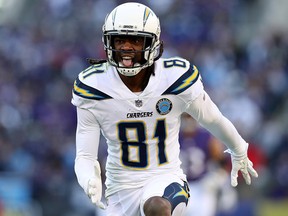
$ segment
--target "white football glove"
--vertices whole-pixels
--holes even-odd
[[[258,176],[257,172],[256,171],[253,167],[253,164],[249,159],[247,155],[247,151],[244,155],[240,156],[236,156],[230,149],[223,151],[231,154],[232,167],[231,174],[231,184],[234,188],[235,187],[238,185],[237,177],[238,179],[238,174],[239,170],[240,170],[244,179],[246,183],[246,184],[250,185],[251,183],[251,179],[250,175],[257,178]]]
[[[106,207],[103,202],[101,202],[102,193],[102,189],[101,172],[99,163],[98,161],[95,165],[95,174],[96,174],[95,178],[89,180],[88,183],[87,194],[91,200],[93,204],[94,204],[98,207],[102,209],[106,209]]]

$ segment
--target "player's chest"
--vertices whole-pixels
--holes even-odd
[[[166,96],[142,97],[141,96],[128,99],[113,99],[105,100],[98,102],[93,111],[97,117],[97,119],[102,125],[109,124],[116,124],[121,121],[143,121],[148,122],[153,121],[153,119],[165,118],[173,120],[174,118],[178,118],[181,114],[183,109],[184,104],[177,96],[171,95],[164,95]]]

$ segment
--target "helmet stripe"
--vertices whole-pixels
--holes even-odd
[[[151,10],[150,9],[146,7],[144,11],[143,22],[143,26],[145,26],[148,18],[151,12]]]
[[[114,28],[115,19],[117,11],[117,9],[115,9],[114,13],[112,15],[112,20],[113,26]]]

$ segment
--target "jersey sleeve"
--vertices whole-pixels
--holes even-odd
[[[193,66],[195,71],[196,70],[197,70],[198,76],[194,83],[193,84],[188,91],[189,91],[190,97],[188,97],[188,101],[193,101],[197,98],[202,94],[203,94],[204,90],[203,82],[202,81],[201,74],[199,73],[197,68],[195,67],[197,66]]]
[[[204,91],[197,99],[193,101],[187,106],[185,111],[189,114],[202,126],[206,129],[217,138],[223,142],[230,150],[232,150],[235,155],[243,155],[247,148],[247,143],[240,135],[233,124],[222,114],[214,102],[210,98],[208,94]]]
[[[85,71],[89,69],[89,68],[80,73],[74,82],[72,92],[72,96],[71,103],[75,106],[82,109],[88,109],[92,107],[93,105],[93,100],[91,100],[93,96],[93,93],[90,91],[94,89],[88,85],[84,83],[83,73],[85,73]]]
[[[88,181],[96,176],[95,171],[95,165],[97,162],[98,156],[98,152],[100,136],[100,126],[95,119],[94,115],[88,110],[77,108],[77,119],[76,142],[76,154],[75,163],[74,167],[78,182],[85,191],[87,191]]]
[[[75,106],[82,109],[89,109],[93,107],[93,102],[91,100],[83,98],[77,95],[73,92],[72,91],[72,96],[71,103]]]
[[[197,67],[195,65],[191,65],[190,68],[186,73],[190,74],[188,78],[187,78],[182,82],[184,83],[183,85],[187,83],[190,83],[189,87],[187,90],[187,94],[186,92],[188,102],[194,101],[197,98],[204,92],[204,88],[200,72],[199,72]]]

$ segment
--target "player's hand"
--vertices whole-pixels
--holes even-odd
[[[253,164],[249,159],[247,155],[247,151],[244,155],[240,156],[235,156],[229,149],[224,152],[227,152],[231,154],[232,165],[231,178],[231,184],[234,188],[235,187],[238,185],[238,179],[237,181],[238,176],[238,172],[241,171],[243,177],[246,183],[246,184],[250,185],[251,183],[251,177],[250,175],[257,178],[258,176],[257,172],[256,171],[253,167]]]
[[[102,191],[102,187],[101,174],[101,170],[99,162],[97,161],[94,168],[95,168],[95,178],[90,179],[88,182],[87,194],[91,200],[93,204],[94,204],[100,208],[102,209],[106,209],[106,207],[102,201],[101,203]]]
[[[94,204],[100,208],[102,209],[106,209],[106,207],[102,201],[101,203],[102,191],[102,183],[100,179],[96,179],[90,179],[88,183],[88,195],[92,202]]]

